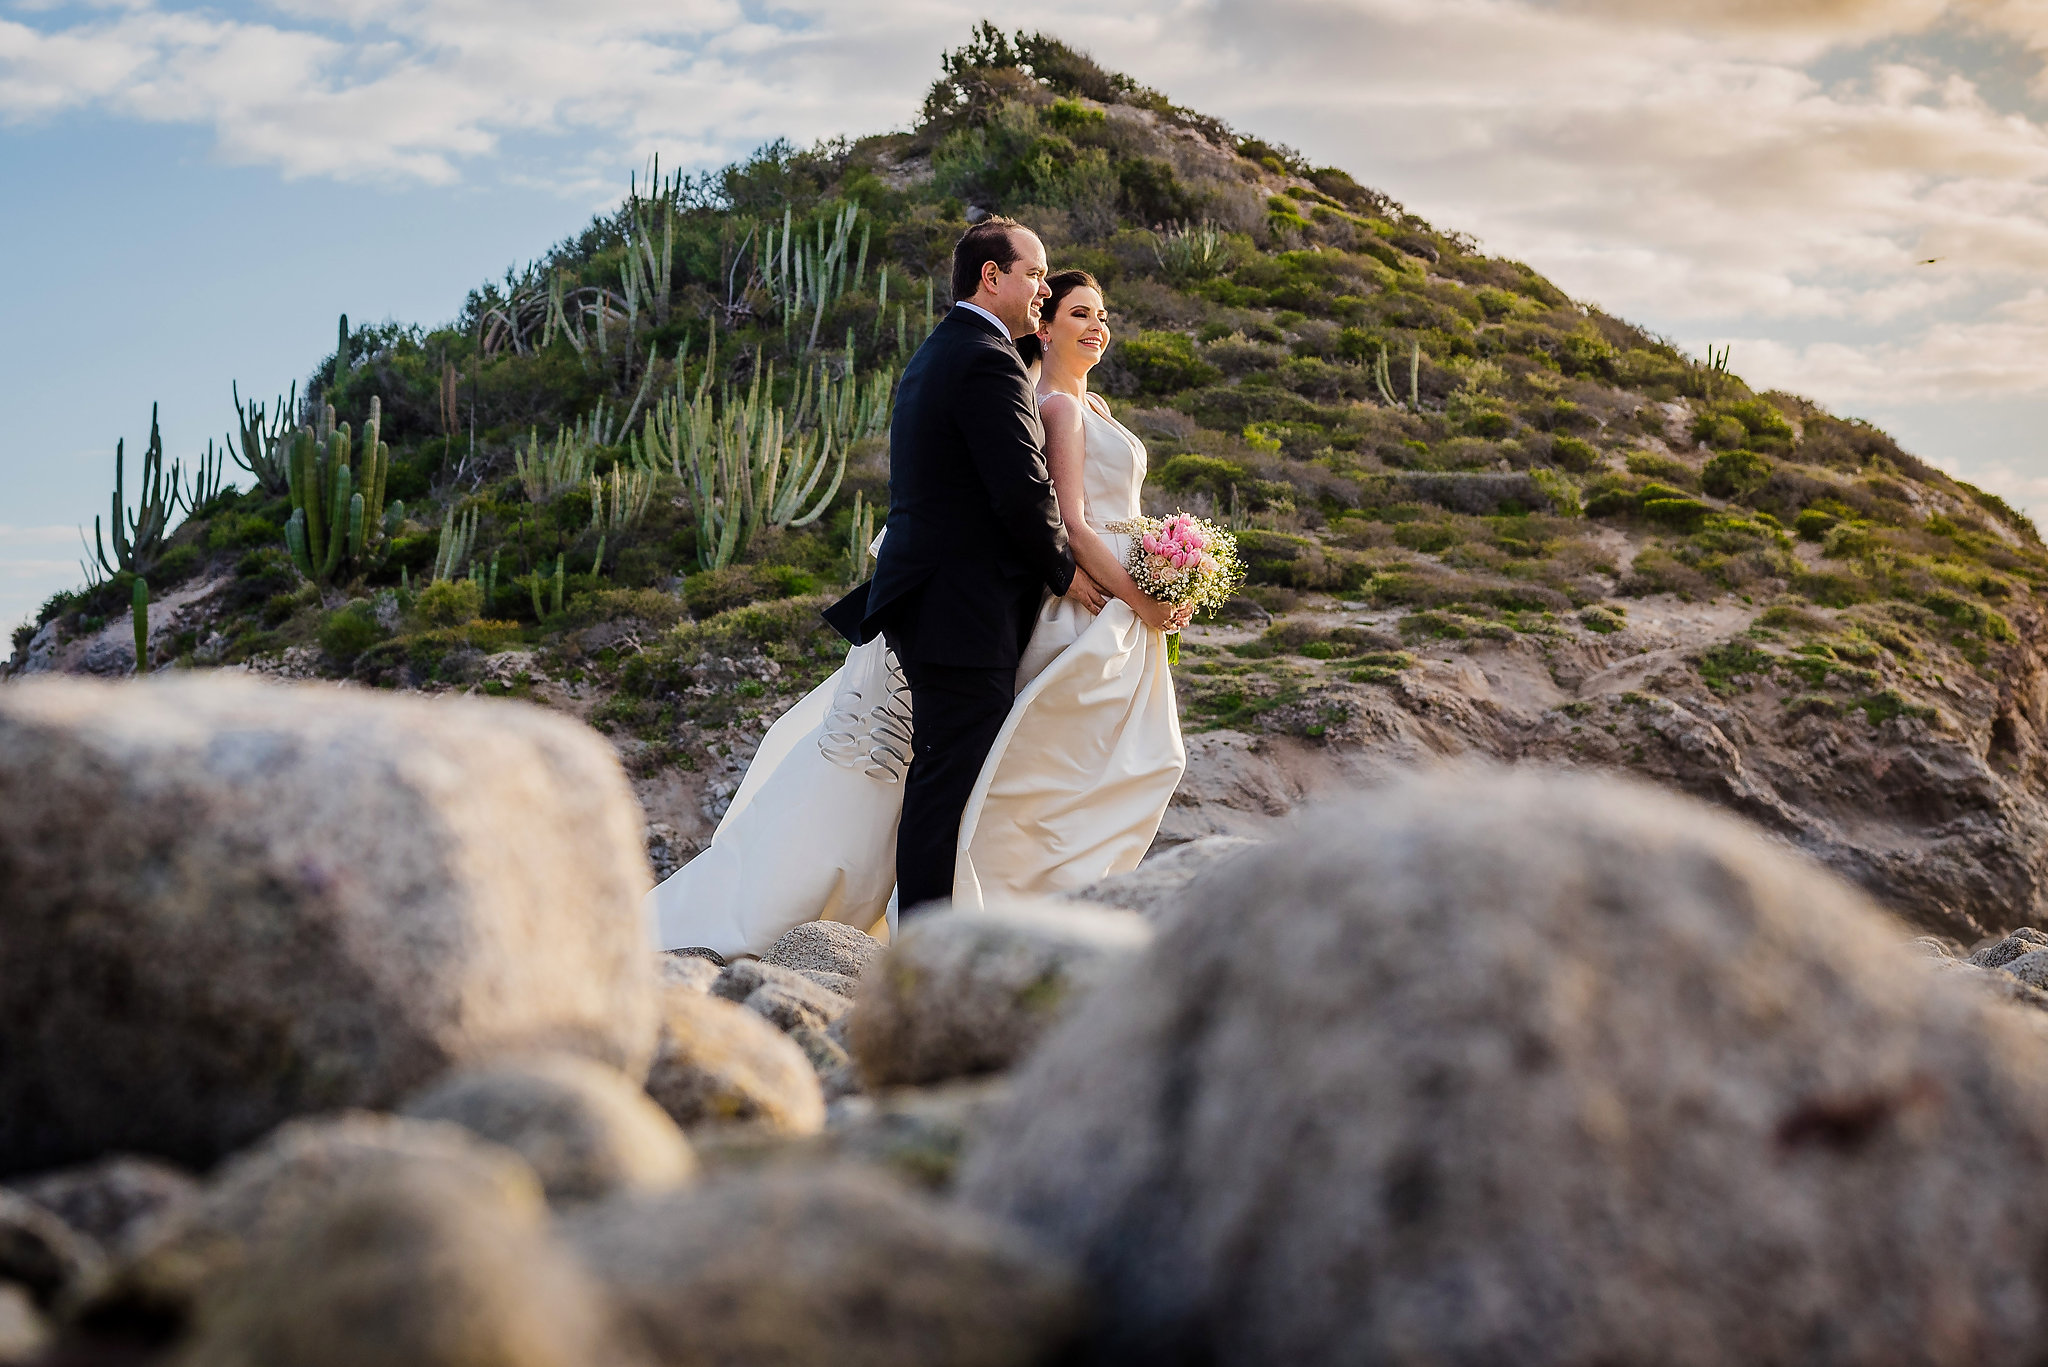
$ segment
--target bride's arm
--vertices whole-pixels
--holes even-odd
[[[1106,592],[1129,605],[1142,621],[1158,629],[1166,629],[1174,609],[1140,590],[1109,543],[1086,522],[1083,477],[1085,454],[1085,426],[1080,404],[1069,395],[1056,393],[1044,397],[1039,411],[1045,432],[1047,462],[1076,563]]]

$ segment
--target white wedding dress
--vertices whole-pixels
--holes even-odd
[[[979,906],[986,897],[1059,893],[1135,867],[1149,847],[1186,764],[1164,636],[1115,599],[1097,616],[1048,595],[1018,668],[1016,700],[963,813],[954,880],[954,903]],[[852,650],[841,669],[769,728],[709,847],[648,894],[648,906],[660,948],[704,946],[726,955],[765,952],[793,926],[812,920],[840,921],[874,932],[894,927],[895,841],[912,720],[900,671],[880,638]],[[1146,448],[1091,395],[1085,418],[1084,498],[1086,519],[1122,558],[1130,538],[1103,528],[1139,514]]]

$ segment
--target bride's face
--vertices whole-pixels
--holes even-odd
[[[1106,306],[1097,290],[1083,286],[1068,292],[1040,323],[1039,338],[1047,354],[1058,358],[1064,366],[1085,371],[1090,369],[1102,359],[1110,340]]]

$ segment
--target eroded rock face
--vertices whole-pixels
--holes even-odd
[[[1151,930],[1140,916],[1126,911],[1046,900],[991,903],[982,909],[932,909],[909,920],[897,944],[862,985],[848,1033],[853,1056],[868,1086],[919,1084],[1003,1069],[1016,1062],[1071,1005],[1136,956],[1150,940]]]
[[[669,1197],[613,1200],[575,1213],[564,1222],[563,1234],[618,1302],[655,1361],[677,1364],[747,1363],[763,1367],[1007,1367],[1056,1362],[1078,1327],[1081,1301],[1066,1270],[1014,1233],[970,1212],[914,1194],[870,1170],[834,1166],[817,1169],[774,1168],[726,1177]]]
[[[356,1367],[369,1363],[410,1364],[416,1367],[589,1367],[597,1363],[637,1367],[629,1348],[616,1343],[602,1295],[578,1265],[555,1244],[529,1204],[443,1184],[428,1173],[403,1166],[349,1180],[286,1223],[265,1256],[220,1279],[200,1300],[193,1340],[177,1359],[182,1367]]]
[[[824,1124],[825,1106],[818,1078],[801,1047],[754,1011],[685,986],[671,986],[664,991],[662,1036],[646,1085],[647,1092],[678,1125],[739,1124],[759,1127],[776,1134],[815,1134]]]
[[[34,1170],[126,1149],[204,1166],[293,1115],[351,1106],[387,1106],[448,1067],[510,1049],[563,1048],[642,1074],[654,1043],[654,993],[638,904],[648,880],[633,800],[610,749],[581,726],[529,707],[491,702],[405,700],[329,688],[289,688],[212,676],[121,685],[31,679],[0,696],[0,903],[0,1038],[0,1172]]]
[[[2048,1320],[2048,1197],[2042,1191],[2048,1084],[2036,1018],[1927,968],[1863,896],[1707,808],[1636,785],[1523,772],[1401,783],[1217,870],[1115,991],[1095,993],[1019,1073],[1013,1103],[969,1158],[960,1189],[974,1207],[1019,1220],[1078,1261],[1103,1310],[1093,1360],[1118,1363],[1592,1362],[2031,1363]]]
[[[687,1142],[669,1116],[623,1074],[587,1059],[546,1054],[455,1072],[406,1104],[404,1113],[417,1119],[447,1121],[520,1154],[537,1174],[551,1203],[594,1199],[618,1190],[666,1190],[694,1178],[697,1164]]]

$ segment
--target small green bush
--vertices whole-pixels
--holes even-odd
[[[1642,499],[1640,509],[1644,516],[1655,522],[1683,530],[1690,531],[1699,528],[1712,516],[1714,511],[1711,506],[1689,497]]]
[[[1191,339],[1179,332],[1147,332],[1124,342],[1117,351],[1121,365],[1132,374],[1146,393],[1167,394],[1215,383],[1222,377],[1221,371],[1198,354]]]
[[[1839,520],[1836,516],[1820,509],[1810,507],[1801,511],[1795,519],[1795,530],[1801,539],[1814,542],[1822,541]]]
[[[1220,501],[1227,500],[1230,488],[1248,481],[1249,473],[1243,466],[1219,457],[1189,453],[1174,456],[1151,473],[1151,478],[1167,490],[1178,493],[1200,490]]]
[[[387,633],[376,622],[373,603],[358,599],[327,615],[318,632],[318,641],[323,651],[343,664],[349,663],[384,639]]]
[[[1556,465],[1575,473],[1584,473],[1593,469],[1600,462],[1600,452],[1589,443],[1579,438],[1566,435],[1553,438],[1551,449],[1551,459]]]
[[[1701,482],[1708,493],[1721,498],[1737,498],[1761,488],[1771,477],[1772,465],[1768,458],[1752,451],[1739,449],[1723,452],[1711,458],[1702,471]]]
[[[1693,439],[1713,447],[1727,449],[1741,446],[1748,438],[1748,431],[1739,420],[1724,414],[1708,412],[1700,415],[1695,421],[1690,432]]]
[[[739,565],[694,573],[683,581],[683,598],[691,616],[701,620],[756,602],[784,599],[817,592],[820,586],[814,575],[797,567],[785,565]]]
[[[436,581],[424,587],[415,597],[412,615],[429,627],[458,627],[476,619],[482,613],[482,587],[469,579]]]
[[[1579,622],[1587,629],[1600,634],[1611,634],[1626,628],[1625,609],[1617,605],[1593,605],[1582,610],[1578,615]]]
[[[1700,475],[1685,463],[1672,457],[1649,451],[1639,451],[1628,454],[1625,467],[1631,472],[1654,480],[1666,482],[1690,492],[1700,488]]]

